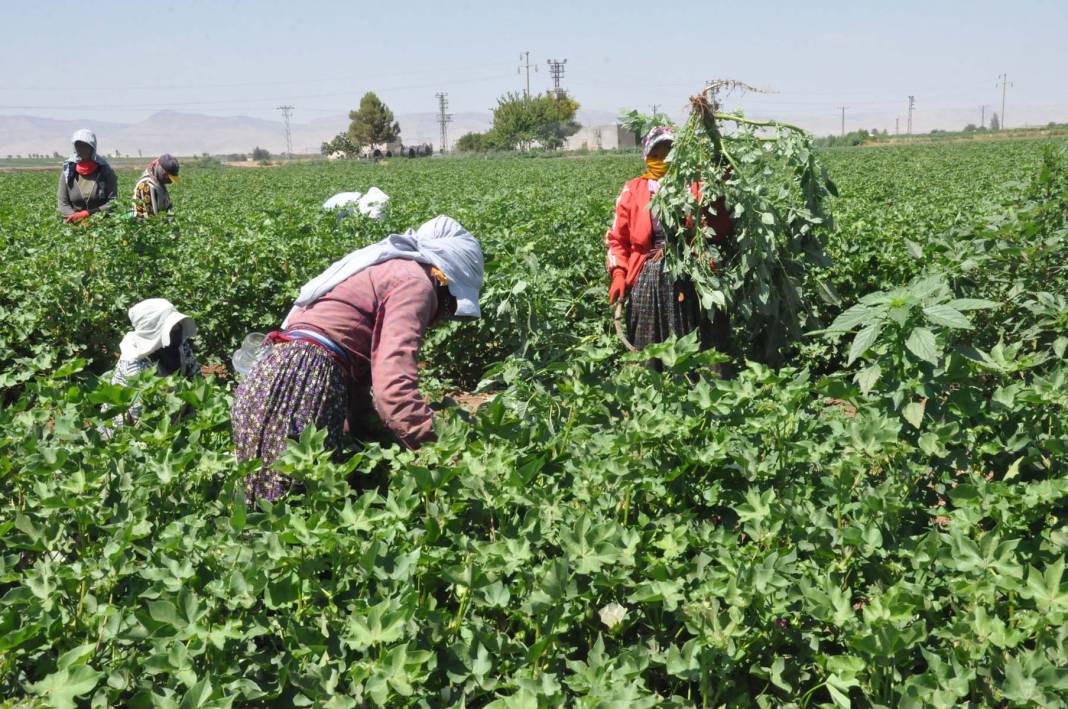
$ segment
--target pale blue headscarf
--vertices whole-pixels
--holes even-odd
[[[440,215],[415,229],[409,229],[403,234],[392,234],[376,244],[354,251],[336,262],[302,287],[294,308],[305,307],[316,301],[346,279],[373,265],[395,258],[407,259],[437,267],[448,279],[449,292],[457,299],[456,317],[469,318],[480,318],[479,295],[484,275],[484,260],[479,241],[451,217]],[[287,326],[292,310],[283,323],[283,328]]]

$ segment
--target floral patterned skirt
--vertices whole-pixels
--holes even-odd
[[[342,367],[321,348],[310,343],[297,341],[277,343],[256,363],[235,392],[231,413],[233,436],[238,461],[261,459],[264,467],[246,478],[246,498],[250,503],[259,497],[271,501],[278,499],[292,488],[292,479],[269,468],[286,448],[290,439],[297,438],[309,423],[327,431],[326,447],[336,448],[341,439],[347,406],[347,395]]]
[[[695,288],[688,278],[672,279],[659,253],[655,252],[644,264],[627,301],[626,319],[629,340],[639,350],[651,344],[662,342],[672,336],[681,337],[697,330],[701,349],[715,349],[729,353],[731,342],[729,320],[724,312],[718,310],[712,320],[702,308]],[[655,368],[660,369],[658,362],[652,362]]]

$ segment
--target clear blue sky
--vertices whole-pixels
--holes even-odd
[[[530,76],[533,90],[549,87],[546,58],[568,59],[564,84],[585,108],[607,111],[658,104],[676,114],[706,78],[730,77],[779,91],[774,96],[739,99],[749,114],[793,119],[822,132],[838,129],[838,106],[846,106],[847,127],[904,127],[908,94],[915,94],[917,131],[978,119],[981,103],[1001,112],[997,75],[1009,74],[1008,125],[1068,119],[1068,0],[1039,0],[947,2],[937,0],[773,2],[491,2],[480,0],[446,2],[202,1],[133,3],[98,0],[94,2],[11,2],[5,10],[4,42],[0,45],[0,113],[134,122],[160,109],[276,118],[279,103],[293,103],[298,123],[347,111],[365,90],[375,90],[397,114],[434,110],[436,91],[448,91],[452,112],[487,110],[501,92],[522,88],[518,54],[528,49],[539,70]]]

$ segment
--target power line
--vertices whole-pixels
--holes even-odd
[[[445,72],[454,73],[487,68],[486,63],[450,68],[436,65],[433,70],[421,69],[399,72],[381,73],[375,72],[373,76],[365,75],[355,75],[324,77],[309,76],[301,79],[270,81],[242,82],[210,84],[206,83],[190,84],[167,84],[107,86],[42,86],[38,84],[33,86],[0,86],[0,91],[91,91],[95,92],[106,91],[113,91],[118,88],[124,91],[171,91],[189,89],[232,88],[267,86],[305,85],[319,83],[333,83],[365,81],[371,79],[378,81],[382,79],[416,75],[428,75]],[[512,64],[501,62],[497,62],[487,65],[500,69]]]
[[[197,106],[218,106],[247,107],[253,104],[269,104],[277,102],[279,98],[252,98],[252,99],[170,102],[131,104],[43,105],[0,105],[0,110],[90,110],[99,109],[158,110],[162,108],[177,108]],[[290,100],[343,97],[353,97],[354,91],[344,91],[286,97]],[[509,78],[507,74],[501,74],[462,80],[452,81],[451,84],[468,84]],[[436,84],[416,84],[390,87],[389,92],[433,88]]]
[[[530,70],[532,65],[530,64],[529,51],[526,51],[519,54],[520,63],[517,73],[522,73],[525,68],[526,73],[526,83],[525,96],[530,97]],[[533,65],[535,72],[537,72],[537,65]]]
[[[292,105],[283,105],[276,108],[282,112],[284,124],[287,150],[287,155],[291,160],[292,156],[292,147],[291,134],[290,117],[291,113],[294,108]]]
[[[908,107],[907,130],[907,134],[912,135],[912,115],[915,105],[915,97],[911,95],[908,98]]]
[[[440,128],[440,138],[439,153],[443,153],[447,151],[448,147],[447,138],[447,125],[452,119],[452,115],[447,113],[448,102],[447,93],[440,92],[435,94],[438,101],[439,115],[438,120]]]
[[[552,59],[546,60],[549,66],[549,70],[553,81],[555,98],[562,99],[566,97],[566,92],[562,89],[561,85],[565,69],[564,65],[568,62],[566,58],[562,61],[557,61]]]
[[[1012,86],[1012,85],[1007,79],[1007,73],[1004,73],[999,76],[999,80],[996,87],[999,83],[1003,90],[1002,105],[1002,111],[999,122],[999,128],[1003,129],[1006,127],[1005,114],[1005,108],[1007,87]]]

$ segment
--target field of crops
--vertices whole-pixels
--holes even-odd
[[[805,338],[778,371],[751,363],[726,382],[712,375],[715,359],[686,339],[656,347],[666,371],[647,369],[615,339],[606,302],[603,238],[620,185],[642,169],[634,155],[547,159],[457,159],[306,165],[257,170],[191,169],[174,194],[173,217],[143,224],[114,220],[74,228],[54,217],[55,174],[0,174],[0,696],[58,706],[363,706],[858,706],[1059,705],[1068,701],[1068,365],[1068,156],[1062,143],[1032,142],[846,149],[821,156],[838,188],[827,270],[813,275],[811,309],[825,330]],[[280,465],[307,488],[279,504],[247,508],[230,445],[230,377],[212,376],[191,383],[148,378],[125,390],[108,383],[129,306],[145,297],[165,296],[198,320],[200,361],[223,364],[247,332],[275,328],[303,282],[340,254],[439,213],[451,214],[481,239],[488,262],[482,321],[435,330],[425,348],[424,390],[442,406],[438,443],[412,453],[383,442],[354,446],[341,463],[329,458],[314,432],[294,443]],[[394,198],[386,221],[339,220],[317,208],[331,194],[375,184]],[[95,426],[129,405],[137,393],[148,405],[140,422],[105,440]],[[490,396],[476,412],[452,404],[458,391]],[[134,172],[121,172],[121,194],[133,188]]]

